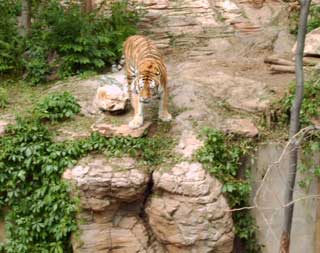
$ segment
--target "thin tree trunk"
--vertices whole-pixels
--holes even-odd
[[[298,146],[293,138],[295,134],[299,131],[300,125],[300,111],[303,99],[304,80],[303,67],[303,56],[305,39],[307,28],[307,22],[310,4],[311,0],[300,0],[300,6],[301,4],[299,23],[297,41],[297,45],[295,61],[296,83],[296,88],[295,99],[291,108],[291,113],[289,131],[289,138],[291,142],[289,149],[289,169],[287,183],[285,191],[284,203],[290,203],[293,198],[293,194],[296,176],[298,155]],[[281,238],[280,249],[280,253],[289,253],[290,249],[290,236],[292,224],[292,220],[294,207],[294,203],[284,208],[284,219]]]
[[[22,3],[21,20],[22,29],[21,34],[22,36],[26,36],[30,33],[31,21],[31,0],[22,0],[21,5]]]
[[[93,9],[93,0],[83,0],[82,7],[84,12],[88,13],[92,11]]]

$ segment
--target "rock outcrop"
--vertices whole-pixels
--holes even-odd
[[[93,101],[93,108],[97,110],[98,109],[105,111],[116,112],[125,110],[127,106],[129,98],[128,99],[128,94],[125,93],[121,88],[122,84],[118,85],[109,85],[103,86],[98,88],[97,91],[96,95]]]
[[[233,225],[230,212],[227,212],[229,206],[221,193],[222,185],[214,178],[213,178],[202,168],[201,164],[197,163],[182,162],[168,172],[156,171],[153,176],[154,182],[154,193],[148,201],[146,211],[150,226],[156,237],[164,246],[168,252],[231,252],[233,247]]]
[[[317,28],[310,32],[306,35],[305,43],[304,54],[306,56],[314,56],[319,57],[320,55],[320,28]],[[296,44],[295,44],[292,50],[293,53],[295,53],[296,49]]]
[[[221,184],[204,170],[200,164],[184,162],[176,165],[172,170],[166,172],[158,171],[151,174],[138,167],[137,161],[129,157],[107,159],[101,155],[84,158],[80,161],[77,166],[65,172],[63,177],[74,184],[75,190],[80,196],[82,210],[78,217],[83,221],[80,225],[80,238],[73,237],[73,247],[75,253],[130,252],[163,253],[168,252],[207,252],[228,253],[232,252],[233,238],[233,224],[227,203],[221,192]]]
[[[140,216],[141,208],[144,200],[144,196],[149,180],[149,175],[145,172],[137,168],[136,161],[130,158],[115,158],[108,160],[102,156],[90,156],[83,159],[72,169],[65,172],[63,177],[74,184],[80,196],[82,211],[79,218],[85,222],[79,225],[81,232],[80,239],[74,239],[73,244],[74,252],[89,253],[95,252],[95,253],[112,251],[113,252],[152,252],[147,250],[149,244],[149,239],[148,232]]]

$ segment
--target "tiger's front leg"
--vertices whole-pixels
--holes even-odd
[[[135,129],[141,127],[143,124],[144,117],[143,110],[143,103],[140,102],[138,94],[132,92],[131,96],[131,100],[132,106],[134,110],[134,118],[129,122],[129,126],[131,129]]]
[[[172,120],[172,116],[168,111],[168,92],[166,87],[160,94],[159,114],[159,118],[163,121],[167,122]]]

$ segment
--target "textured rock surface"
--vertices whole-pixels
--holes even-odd
[[[121,84],[118,85],[111,85],[99,87],[97,90],[96,95],[93,101],[93,108],[96,109],[104,110],[112,112],[123,111],[125,110],[129,99],[127,94],[121,89]]]
[[[259,132],[257,128],[251,121],[247,119],[231,118],[232,119],[228,119],[225,121],[225,125],[222,130],[228,133],[234,133],[247,137],[253,137],[257,136]]]
[[[150,174],[138,169],[136,161],[130,158],[115,158],[107,160],[102,155],[85,157],[73,168],[66,171],[63,176],[66,180],[73,182],[80,197],[82,210],[78,217],[84,222],[80,226],[80,239],[73,239],[74,252],[85,253],[98,252],[144,252],[148,253],[181,252],[212,252],[231,253],[233,240],[233,225],[227,203],[221,192],[221,184],[206,173],[200,164],[184,162],[177,165],[169,172],[153,172],[154,187],[152,191],[147,187],[150,180]],[[145,199],[149,199],[145,208]]]
[[[116,136],[122,136],[127,137],[125,136],[130,136],[135,138],[140,137],[146,134],[148,130],[151,125],[151,122],[144,122],[144,124],[140,127],[135,129],[131,129],[128,125],[129,124],[125,124],[118,126],[116,126],[112,124],[107,124],[103,123],[94,125],[91,127],[93,131],[96,131],[107,137]]]
[[[81,234],[79,240],[74,238],[73,242],[74,252],[108,252],[109,250],[113,252],[153,252],[146,250],[150,245],[147,231],[143,221],[139,216],[144,194],[146,190],[149,179],[149,175],[142,170],[137,169],[136,161],[130,158],[116,158],[108,160],[102,156],[90,156],[83,159],[72,169],[66,171],[63,177],[68,180],[74,183],[79,194],[83,210],[80,215],[84,223],[80,225]]]
[[[221,184],[206,172],[199,163],[194,163],[182,162],[174,167],[171,171],[167,172],[158,171],[153,174],[155,195],[153,195],[147,204],[146,210],[150,226],[156,236],[169,252],[231,252],[233,245],[233,225],[230,212],[227,212],[228,208],[228,204],[221,193]]]
[[[176,152],[179,154],[180,154],[185,158],[192,158],[192,156],[199,148],[203,146],[203,142],[198,139],[196,135],[192,131],[184,130],[181,135],[179,142],[179,143],[176,148]]]
[[[306,35],[304,53],[304,55],[319,56],[320,54],[320,28],[318,28],[310,32]],[[296,48],[296,44],[295,44],[292,50],[293,54],[295,52]]]

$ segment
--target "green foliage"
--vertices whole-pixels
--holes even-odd
[[[8,102],[8,93],[6,89],[2,87],[0,87],[0,108],[5,108],[7,106]]]
[[[312,119],[320,116],[320,96],[319,98],[320,90],[320,77],[315,77],[305,83],[304,88],[304,97],[300,113],[300,121],[302,126],[310,125]],[[288,93],[275,105],[277,112],[278,121],[287,124],[289,123],[290,114],[290,110],[295,97],[295,90],[296,86],[294,83],[290,88]]]
[[[0,210],[5,206],[8,210],[5,217],[7,242],[0,246],[0,252],[12,253],[49,252],[72,252],[70,241],[70,234],[77,231],[76,213],[78,209],[78,200],[70,197],[72,189],[67,183],[61,180],[62,174],[65,169],[75,164],[77,160],[91,152],[103,153],[109,156],[119,156],[125,154],[135,157],[144,163],[152,166],[163,162],[170,153],[173,142],[169,139],[161,137],[147,138],[116,137],[112,138],[106,138],[96,133],[92,134],[89,138],[55,143],[52,138],[52,132],[38,118],[18,119],[17,124],[9,127],[6,131],[6,135],[0,138]],[[44,99],[43,106],[52,101],[56,103],[55,99]]]
[[[223,183],[223,191],[226,195],[229,201],[231,208],[238,208],[248,206],[251,191],[251,187],[248,181],[249,180],[237,178],[241,164],[241,158],[250,151],[250,146],[248,142],[244,141],[240,142],[241,143],[235,141],[234,136],[225,136],[219,131],[212,129],[205,129],[206,141],[204,147],[198,151],[197,156],[198,160],[206,166],[207,170]],[[261,245],[258,244],[256,237],[256,233],[258,229],[248,210],[241,210],[243,211],[234,212],[233,217],[236,229],[236,235],[245,242],[246,248],[246,252],[251,253],[261,252]]]
[[[301,179],[300,179],[298,183],[300,187],[307,191],[308,191],[311,185],[315,178],[319,178],[320,176],[320,167],[318,159],[315,157],[319,155],[320,149],[320,132],[318,131],[314,131],[316,132],[312,132],[307,136],[306,136],[302,145],[301,146],[301,160],[299,164],[298,165],[298,170],[301,175],[303,175]]]
[[[2,27],[0,33],[0,74],[17,72],[23,70],[26,78],[34,84],[45,82],[48,76],[52,74],[61,78],[89,71],[100,71],[120,59],[122,52],[122,44],[127,37],[137,32],[137,23],[141,14],[137,11],[125,1],[116,2],[111,4],[111,14],[109,15],[102,11],[103,6],[89,13],[82,11],[81,5],[81,1],[66,1],[62,4],[60,0],[38,1],[33,1],[31,34],[24,39],[18,34],[17,19],[21,11],[19,5],[19,1],[13,0],[0,0],[0,27]]]
[[[310,8],[309,14],[307,27],[307,31],[309,32],[319,27],[320,27],[320,6],[316,5],[312,5]]]
[[[9,212],[6,216],[6,227],[9,240],[5,247],[6,253],[41,252],[68,252],[70,248],[69,234],[76,229],[75,215],[77,208],[76,202],[69,198],[70,187],[60,179],[64,169],[72,164],[74,156],[62,145],[54,144],[52,141],[50,132],[37,121],[26,122],[20,120],[16,125],[9,128],[6,136],[0,139],[0,147],[1,151],[0,158],[0,208],[7,205]]]
[[[316,5],[311,5],[309,12],[307,27],[307,32],[309,32],[319,27],[320,27],[320,6]],[[289,17],[289,24],[290,32],[293,34],[297,35],[298,31],[299,15],[299,10],[292,10]]]
[[[111,7],[112,14],[109,20],[111,30],[112,34],[111,45],[114,50],[112,51],[115,53],[116,59],[120,59],[122,55],[122,45],[128,36],[132,35],[137,33],[137,27],[131,24],[137,24],[143,14],[142,10],[140,11],[132,11],[136,6],[134,5],[130,7],[128,0],[123,1],[115,2]]]
[[[18,72],[21,67],[21,58],[19,57],[23,51],[23,41],[18,32],[17,21],[16,17],[19,10],[19,7],[16,0],[0,0],[0,53],[0,75],[9,73],[14,71]]]
[[[35,107],[34,111],[38,119],[48,120],[52,122],[64,120],[72,117],[80,112],[80,106],[77,102],[75,98],[68,92],[61,93],[53,93],[47,96],[41,101]]]
[[[29,60],[26,66],[29,79],[35,83],[43,81],[48,73],[53,69],[57,68],[60,77],[64,77],[88,71],[98,71],[109,65],[117,60],[121,57],[122,49],[122,44],[127,37],[137,32],[136,24],[139,18],[138,13],[129,9],[127,2],[115,3],[111,5],[112,15],[108,16],[96,10],[89,13],[82,12],[80,3],[68,2],[66,6],[62,6],[60,1],[52,0],[45,4],[41,5],[35,15],[35,20],[32,26],[32,36],[29,42]],[[48,58],[53,58],[49,62]]]

